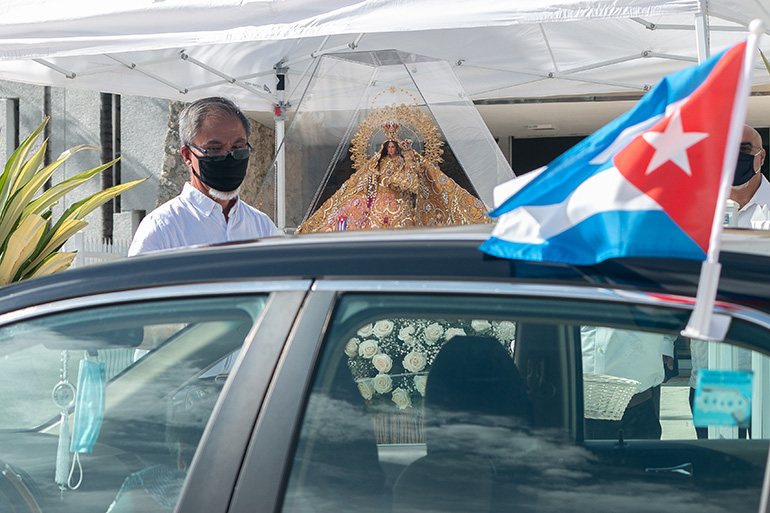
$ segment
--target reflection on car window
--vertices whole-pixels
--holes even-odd
[[[760,409],[769,398],[755,396],[768,357],[751,351],[752,373],[745,371],[746,354],[736,347],[769,334],[736,321],[718,362],[712,345],[706,376],[695,389],[694,410],[688,405],[690,367],[697,375],[697,343],[678,337],[687,320],[687,311],[551,299],[449,296],[349,295],[339,302],[326,338],[305,411],[283,502],[284,512],[367,511],[564,511],[597,511],[679,509],[709,504],[717,511],[755,511],[758,506],[770,427],[740,428],[739,423],[752,425],[749,403]],[[725,422],[738,418],[734,427],[707,426],[708,436],[699,440],[693,422]],[[725,397],[739,404],[719,421],[712,412]],[[634,416],[621,426],[621,419],[634,408]]]
[[[0,464],[13,470],[43,511],[86,512],[149,512],[173,510],[197,444],[242,344],[265,303],[266,296],[252,297],[193,299],[115,305],[57,314],[0,328],[0,428]]]

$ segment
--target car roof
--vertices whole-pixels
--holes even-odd
[[[688,296],[695,296],[701,262],[667,258],[625,258],[611,259],[593,266],[574,266],[506,260],[486,255],[477,248],[489,236],[491,224],[434,229],[357,232],[341,232],[268,238],[255,241],[156,252],[109,263],[68,270],[51,276],[27,280],[4,287],[0,305],[0,314],[26,307],[76,297],[127,290],[187,284],[251,280],[298,279],[437,280],[497,281],[570,285],[634,290]],[[726,230],[724,234],[719,299],[770,311],[765,277],[770,269],[770,233],[747,230]]]

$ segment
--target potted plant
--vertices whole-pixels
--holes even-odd
[[[0,178],[0,286],[27,278],[50,274],[68,268],[76,253],[59,251],[67,240],[88,224],[84,219],[87,214],[111,199],[145,180],[138,180],[118,185],[96,193],[74,203],[62,213],[58,219],[53,219],[52,207],[66,194],[113,165],[113,161],[83,172],[41,191],[53,174],[69,157],[82,150],[95,148],[83,145],[66,150],[51,164],[43,166],[43,158],[47,144],[45,140],[37,151],[31,151],[49,119],[45,119],[20,145],[10,157]]]

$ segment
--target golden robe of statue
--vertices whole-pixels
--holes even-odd
[[[486,214],[483,203],[458,185],[434,164],[421,156],[413,149],[409,140],[401,141],[400,146],[392,139],[384,142],[380,151],[373,156],[339,188],[337,192],[330,198],[298,228],[297,233],[394,228],[426,227],[459,224],[488,223],[490,219]]]

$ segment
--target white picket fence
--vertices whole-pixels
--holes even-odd
[[[64,247],[65,251],[76,251],[77,253],[71,267],[81,267],[118,259],[126,257],[130,243],[130,241],[122,240],[115,240],[111,243],[105,242],[104,240],[86,236],[81,231],[68,240]]]

